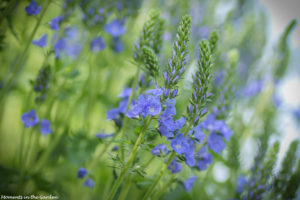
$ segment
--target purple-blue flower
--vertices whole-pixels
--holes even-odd
[[[162,154],[164,155],[168,155],[169,151],[166,145],[162,144],[158,144],[158,145],[154,147],[151,151],[152,154],[155,155],[161,156]]]
[[[54,18],[49,22],[49,24],[51,29],[57,31],[58,31],[60,27],[59,26],[60,22],[63,20],[63,16],[58,16]]]
[[[182,165],[176,161],[176,158],[173,159],[173,160],[168,167],[168,168],[173,174],[176,173],[180,172],[182,169]]]
[[[237,186],[236,191],[239,195],[240,194],[243,192],[244,188],[248,183],[248,181],[246,177],[242,175],[241,174],[238,178],[237,182]]]
[[[196,163],[195,156],[194,158],[194,153],[195,149],[194,142],[192,139],[187,139],[188,147],[184,153],[185,153],[185,161],[188,166],[193,167]]]
[[[93,180],[89,178],[83,183],[83,186],[93,188],[94,186],[95,185]]]
[[[192,188],[197,177],[195,176],[193,176],[189,178],[185,181],[184,182],[184,186],[186,191],[189,192]]]
[[[192,135],[196,142],[202,143],[204,141],[205,135],[202,131],[202,127],[201,124],[198,124],[197,126],[192,129],[189,133],[189,135]]]
[[[34,126],[38,124],[39,123],[39,119],[36,115],[35,110],[31,109],[33,110],[28,111],[30,112],[24,113],[21,117],[21,119],[24,124],[26,128]]]
[[[127,116],[130,118],[136,118],[140,115],[144,118],[149,115],[154,116],[160,114],[162,107],[161,109],[160,97],[149,95],[148,95],[143,94],[139,96],[137,100],[133,101],[131,105],[131,109],[128,111]]]
[[[64,38],[59,38],[54,45],[54,50],[56,55],[56,59],[57,58],[59,59],[61,56],[61,54],[65,49],[67,45],[66,39]]]
[[[117,53],[121,52],[122,50],[123,52],[124,47],[122,42],[120,38],[118,37],[117,37],[113,39],[113,50]]]
[[[207,152],[206,147],[203,147],[195,156],[197,161],[196,166],[200,171],[204,170],[208,168],[206,167],[212,163],[212,159],[213,159],[212,155]]]
[[[132,91],[132,88],[127,87],[126,88],[125,87],[119,95],[117,96],[121,98],[129,97]]]
[[[114,135],[114,133],[109,134],[105,134],[99,133],[95,135],[97,136],[96,137],[100,139],[104,139],[107,138],[115,136]]]
[[[178,134],[175,138],[171,140],[171,146],[174,151],[178,154],[180,155],[186,152],[188,152],[190,147],[188,141],[183,134]]]
[[[84,168],[79,168],[77,173],[77,177],[81,179],[82,178],[83,178],[88,174],[88,170]]]
[[[32,43],[33,44],[39,47],[45,47],[47,44],[47,36],[49,35],[45,34],[41,37],[41,38],[37,40],[33,40]]]
[[[50,121],[46,120],[47,119],[42,119],[40,125],[40,129],[41,133],[45,136],[48,134],[51,134],[52,132],[51,125]]]
[[[122,22],[116,19],[112,21],[104,27],[104,30],[109,34],[114,37],[117,37],[125,33],[125,29]]]
[[[41,10],[41,6],[38,6],[36,2],[35,1],[31,1],[27,7],[25,7],[25,9],[26,13],[30,16],[34,15],[38,15]]]
[[[208,136],[207,143],[208,145],[213,152],[214,150],[214,152],[219,154],[225,149],[226,145],[224,141],[223,140],[221,135],[214,132],[213,132]]]
[[[105,49],[106,45],[102,37],[97,37],[93,39],[90,43],[90,47],[91,51],[96,52],[100,51],[104,49]]]

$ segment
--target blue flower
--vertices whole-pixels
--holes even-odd
[[[207,152],[206,151],[206,147],[203,147],[196,155],[196,157],[195,155],[197,161],[196,166],[200,171],[204,170],[208,168],[206,167],[212,163],[212,157],[213,159],[212,155]]]
[[[113,40],[113,50],[117,53],[121,52],[122,50],[123,52],[124,47],[122,42],[120,38],[119,37],[115,37]]]
[[[197,177],[195,176],[193,176],[189,178],[185,181],[184,182],[184,186],[186,191],[189,192],[192,188]]]
[[[34,126],[38,124],[39,123],[39,119],[36,115],[35,110],[30,110],[29,112],[25,113],[21,116],[21,119],[24,124],[26,128]]]
[[[219,154],[224,150],[226,146],[224,141],[223,140],[221,135],[214,132],[213,132],[208,136],[207,143],[211,150],[218,154]]]
[[[187,165],[192,167],[193,166],[197,163],[196,162],[194,155],[194,151],[195,149],[194,145],[194,141],[191,139],[187,139],[188,147],[184,153],[185,153],[185,161]]]
[[[27,7],[25,7],[25,9],[26,13],[30,16],[34,15],[38,15],[41,10],[41,6],[38,6],[36,2],[35,1],[31,1]]]
[[[41,120],[40,129],[41,132],[45,137],[47,133],[48,134],[52,133],[51,125],[50,121],[46,120],[47,119],[43,119]]]
[[[162,144],[159,144],[151,150],[151,152],[154,156],[155,155],[161,156],[162,154],[167,155],[168,155],[169,151],[166,145]]]
[[[88,170],[84,168],[79,168],[77,173],[77,177],[81,179],[82,178],[83,178],[88,174]]]
[[[67,45],[66,39],[65,38],[61,38],[59,39],[58,39],[56,43],[54,45],[54,50],[56,55],[56,59],[57,58],[59,59],[61,56],[61,52],[64,51]]]
[[[125,29],[122,22],[116,19],[112,21],[104,27],[104,30],[109,34],[114,37],[117,37],[125,33]]]
[[[164,111],[160,117],[159,122],[159,130],[161,134],[162,135],[168,138],[174,136],[174,132],[180,129],[184,126],[185,122],[186,121],[184,117],[181,118],[176,121],[174,121],[173,117],[176,113],[175,103],[175,99],[170,99],[172,100],[167,100],[165,104],[166,106],[165,110]]]
[[[160,114],[162,107],[161,109],[160,97],[149,95],[148,95],[143,94],[139,96],[137,100],[132,102],[131,107],[131,108],[127,114],[128,117],[131,118],[136,118],[140,115],[144,118],[149,115],[154,116]]]
[[[180,172],[182,169],[182,165],[176,161],[176,158],[173,159],[173,160],[168,167],[168,168],[173,174],[176,173]]]
[[[236,191],[238,194],[241,194],[243,191],[245,187],[248,183],[248,181],[246,177],[242,175],[241,174],[238,178],[237,182],[237,186]]]
[[[63,16],[58,16],[54,18],[49,22],[49,24],[51,29],[54,30],[58,31],[60,27],[59,28],[59,23],[63,20]]]
[[[97,136],[96,137],[100,139],[104,139],[107,138],[115,136],[114,135],[114,133],[108,134],[103,134],[99,133],[95,135]]]
[[[121,98],[129,97],[132,92],[132,88],[127,87],[126,88],[125,87],[119,95],[117,96]]]
[[[204,141],[205,135],[202,131],[202,129],[200,128],[202,128],[201,124],[198,124],[197,126],[192,129],[189,133],[189,135],[192,135],[196,142],[202,143]]]
[[[176,153],[180,155],[186,152],[188,152],[190,147],[188,142],[186,138],[185,138],[183,134],[178,134],[175,138],[171,140],[171,146]]]
[[[86,180],[83,184],[83,186],[93,188],[94,186],[95,185],[93,180],[89,178],[89,179]]]
[[[32,43],[33,44],[40,47],[45,47],[47,44],[47,36],[49,35],[45,34],[41,37],[41,38],[37,40],[33,40]]]
[[[104,42],[102,37],[97,37],[93,39],[90,43],[90,47],[91,51],[96,52],[103,50],[106,46],[105,42]]]

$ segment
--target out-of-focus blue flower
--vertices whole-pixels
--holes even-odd
[[[256,80],[257,81],[253,81],[248,85],[244,89],[242,93],[244,95],[249,96],[247,97],[252,97],[256,95],[262,91],[264,85],[262,81]]]
[[[195,156],[197,161],[196,166],[200,171],[204,170],[208,168],[206,167],[212,163],[212,159],[213,159],[212,155],[207,152],[206,147],[203,147]]]
[[[176,153],[180,155],[188,151],[189,149],[189,144],[187,140],[183,134],[178,134],[175,138],[171,140],[171,146]]]
[[[61,52],[64,51],[65,47],[66,48],[67,43],[65,38],[59,38],[54,45],[54,52],[55,50],[56,58],[58,58],[58,60],[61,56]]]
[[[58,16],[54,18],[49,22],[49,24],[51,29],[57,31],[58,31],[60,27],[59,28],[59,23],[63,20],[63,16]]]
[[[122,52],[124,48],[123,44],[120,38],[121,37],[115,37],[113,40],[113,50],[117,53]]]
[[[79,168],[77,173],[77,177],[81,179],[85,177],[88,173],[88,170],[84,168]]]
[[[122,92],[117,96],[121,98],[129,97],[132,92],[132,88],[127,87],[125,88],[124,88]]]
[[[246,177],[242,175],[240,175],[237,180],[237,185],[236,192],[239,194],[241,194],[243,191],[245,187],[248,183],[248,181]]]
[[[169,151],[166,145],[162,144],[158,144],[158,145],[154,147],[151,151],[152,154],[155,155],[161,156],[162,154],[164,155],[168,155]]]
[[[192,139],[188,139],[187,142],[188,143],[188,147],[185,152],[185,161],[188,166],[193,167],[196,163],[196,161],[194,155],[195,148],[194,145],[194,141]]]
[[[36,2],[35,1],[31,1],[27,7],[25,7],[25,9],[26,13],[30,16],[34,15],[38,15],[41,10],[41,6],[38,6]]]
[[[33,44],[40,47],[45,47],[47,44],[47,36],[49,35],[45,34],[41,37],[41,38],[37,40],[33,40],[32,43]]]
[[[86,187],[93,188],[94,186],[95,185],[93,180],[89,178],[90,179],[88,179],[82,184]]]
[[[39,119],[36,115],[35,110],[31,109],[33,110],[28,111],[30,112],[24,113],[21,117],[21,119],[24,124],[26,128],[34,126],[38,124],[39,123]]]
[[[300,108],[298,108],[298,109],[294,111],[294,116],[298,119],[300,119]]]
[[[80,54],[82,48],[80,44],[73,43],[75,44],[69,44],[65,47],[65,51],[66,55],[70,57],[75,58]]]
[[[40,129],[41,133],[45,136],[48,134],[51,134],[52,132],[51,125],[50,121],[46,120],[47,119],[43,119],[41,120]]]
[[[119,37],[121,35],[125,33],[125,29],[122,22],[116,19],[112,21],[104,27],[104,30],[109,34],[114,37]]]
[[[189,178],[185,181],[184,182],[184,186],[186,191],[189,192],[192,188],[197,177],[195,176],[193,176]]]
[[[225,149],[226,145],[224,141],[223,140],[221,135],[214,132],[213,132],[208,136],[207,143],[211,150],[215,151],[214,152],[219,154]]]
[[[202,127],[201,124],[198,124],[197,126],[192,129],[189,133],[189,135],[190,135],[194,136],[192,137],[196,139],[195,141],[201,143],[204,141],[205,135],[202,131]]]
[[[104,49],[105,49],[106,45],[102,37],[97,37],[95,38],[91,41],[90,46],[91,51],[96,52],[100,51]]]
[[[173,159],[173,160],[168,167],[168,168],[173,174],[176,173],[180,172],[182,169],[182,165],[176,161],[176,158]]]
[[[104,139],[107,138],[115,136],[114,135],[114,133],[109,134],[105,134],[99,133],[95,135],[97,136],[96,137],[100,139]]]
[[[141,94],[136,101],[133,101],[131,105],[131,109],[128,111],[127,116],[130,118],[136,118],[140,115],[144,118],[149,115],[154,116],[160,114],[162,107],[161,109],[160,97],[151,95],[149,95]]]

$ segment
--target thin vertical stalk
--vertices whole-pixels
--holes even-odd
[[[30,36],[20,57],[15,65],[12,72],[9,77],[7,82],[0,94],[0,101],[2,100],[6,92],[9,88],[16,74],[22,65],[21,64],[29,48],[36,33],[47,10],[52,0],[47,0],[47,3],[46,1],[45,6],[41,13],[40,17],[39,17],[35,26]]]
[[[149,117],[144,126],[141,132],[140,133],[138,138],[131,152],[127,162],[124,167],[114,185],[111,191],[107,200],[112,200],[115,195],[116,192],[119,186],[123,180],[133,162],[138,149],[138,148],[142,142],[147,129],[151,122],[153,118],[154,117]]]
[[[125,199],[127,195],[131,185],[132,175],[130,174],[129,173],[128,177],[127,177],[123,187],[120,194],[119,199],[120,200],[125,200]]]

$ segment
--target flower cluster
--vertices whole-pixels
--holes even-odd
[[[27,128],[36,126],[39,122],[39,119],[37,115],[36,114],[35,110],[31,110],[28,112],[24,113],[21,117],[22,122],[23,122],[25,127]],[[51,125],[50,121],[46,120],[47,119],[42,119],[40,123],[40,131],[45,137],[48,134],[52,133]]]
[[[41,10],[41,6],[38,6],[36,2],[34,1],[35,0],[31,1],[27,7],[25,9],[26,13],[30,16],[37,15],[39,14]]]
[[[88,170],[84,168],[83,169],[82,167],[78,169],[77,174],[77,178],[82,179],[84,179],[88,174]],[[94,185],[94,181],[90,178],[88,178],[83,182],[83,186],[91,188],[93,188],[95,184]]]

